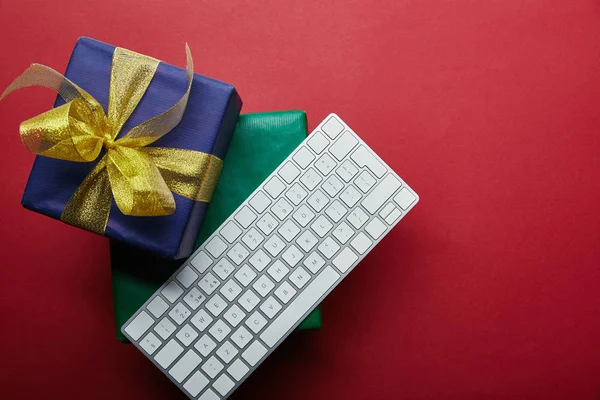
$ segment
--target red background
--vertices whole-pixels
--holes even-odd
[[[295,334],[253,376],[232,399],[401,399],[545,398],[596,399],[600,396],[600,156],[600,2],[591,0],[551,1],[458,0],[301,2],[297,1],[151,1],[41,2],[0,0],[0,86],[6,86],[32,62],[44,63],[63,72],[76,39],[82,34],[183,66],[186,40],[193,50],[198,72],[235,84],[245,101],[244,112],[298,108],[308,111],[310,130],[330,112],[337,112],[421,195],[421,202],[324,303],[324,328],[318,332]],[[0,104],[1,157],[0,270],[0,397],[4,399],[54,398],[123,399],[184,398],[172,384],[134,348],[117,343],[114,333],[107,240],[25,210],[19,204],[33,158],[19,141],[18,123],[49,108],[55,95],[41,88],[16,92]]]

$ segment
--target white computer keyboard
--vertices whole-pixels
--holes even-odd
[[[418,197],[336,114],[330,114],[303,142],[142,307],[122,326],[122,332],[191,399],[226,399],[321,301],[374,247],[418,201]]]

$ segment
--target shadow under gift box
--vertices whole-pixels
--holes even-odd
[[[242,105],[240,97],[232,85],[195,74],[186,110],[180,123],[171,131],[148,147],[163,147],[187,149],[212,154],[221,159],[225,158]],[[153,217],[127,216],[121,213],[113,199],[105,236],[109,237],[169,259],[177,259],[189,256],[193,249],[208,203],[190,200],[173,192],[177,209],[172,215]],[[22,199],[22,205],[26,208],[59,220],[65,206],[79,185],[102,157],[103,153],[92,163],[71,162],[40,156],[36,156]],[[80,38],[76,44],[64,75],[91,95],[107,110],[112,59],[115,47],[89,38]],[[133,127],[167,110],[181,98],[187,87],[186,73],[183,69],[161,62],[145,94],[119,134],[119,138]],[[65,103],[59,96],[55,103],[55,107]],[[195,54],[198,59],[202,59],[202,54]]]

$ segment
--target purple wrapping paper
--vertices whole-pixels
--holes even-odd
[[[188,149],[210,153],[224,160],[243,103],[232,85],[195,74],[186,111],[179,125],[150,146]],[[174,193],[176,209],[173,215],[156,217],[136,217],[123,215],[113,201],[105,235],[170,259],[183,258],[190,255],[208,204],[190,200]],[[100,158],[91,163],[78,163],[37,156],[31,171],[22,200],[22,206],[59,220],[66,203]],[[112,55],[115,47],[89,38],[80,38],[73,51],[65,76],[92,95],[107,110]],[[185,70],[161,62],[152,81],[138,106],[120,132],[119,137],[135,126],[165,111],[178,101],[186,90],[187,83]],[[54,107],[65,103],[59,96]]]

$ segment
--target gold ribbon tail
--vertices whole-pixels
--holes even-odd
[[[77,189],[66,205],[61,215],[61,220],[69,224],[100,234],[104,234],[108,222],[113,195],[110,186],[109,179],[106,167],[106,157],[105,155],[94,168],[86,177]]]

